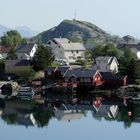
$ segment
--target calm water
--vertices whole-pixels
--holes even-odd
[[[7,101],[5,102],[1,102],[1,108],[0,115],[1,113],[0,126],[0,132],[2,140],[40,140],[38,139],[45,140],[47,139],[52,140],[59,140],[57,139],[66,140],[78,139],[83,140],[104,139],[119,140],[117,139],[124,140],[124,139],[131,140],[138,140],[140,136],[140,103],[128,103],[127,107],[122,104],[124,103],[118,102],[115,103],[111,102],[103,102],[97,106],[92,104],[92,102],[86,102],[85,105],[78,104],[60,103],[61,102],[55,103],[49,103],[45,105],[35,105],[32,103],[17,101]]]

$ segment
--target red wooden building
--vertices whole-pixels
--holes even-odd
[[[82,69],[72,69],[74,70],[69,70],[65,73],[64,77],[64,81],[68,83],[77,83],[79,85],[84,85],[97,86],[102,85],[102,77],[100,73],[99,72],[99,71],[92,70]]]
[[[63,81],[64,77],[64,74],[70,69],[72,68],[67,66],[63,66],[61,67],[47,67],[45,70],[45,79],[48,81]]]
[[[114,74],[109,72],[103,72],[105,73],[101,73],[103,82],[105,86],[114,87],[124,86],[128,85],[128,79],[127,75]]]

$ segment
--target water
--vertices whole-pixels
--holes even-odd
[[[17,101],[7,101],[5,102],[1,102],[1,107],[0,132],[1,136],[0,136],[2,140],[32,140],[47,140],[45,139],[54,140],[59,140],[57,139],[66,140],[70,140],[74,139],[87,140],[99,139],[119,140],[117,139],[124,140],[124,139],[131,140],[138,140],[140,136],[139,130],[140,128],[140,103],[128,103],[127,107],[123,105],[123,102],[115,102],[115,103],[107,101],[102,102],[102,104],[96,108],[93,106],[92,102],[87,102],[86,105],[65,103],[63,104],[59,102],[55,103],[49,103],[45,105],[35,105],[34,103]]]

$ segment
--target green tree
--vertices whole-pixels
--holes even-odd
[[[52,63],[53,59],[53,57],[51,51],[47,46],[42,45],[40,46],[39,46],[37,51],[33,59],[32,63],[34,70],[39,71],[39,70],[43,70]]]
[[[17,58],[17,57],[15,49],[12,48],[8,54],[7,59],[12,60],[18,59]]]
[[[19,44],[23,44],[21,43],[25,42],[23,43],[27,42],[26,39],[21,37],[20,33],[15,30],[10,30],[12,31],[8,31],[5,35],[1,37],[1,44],[7,46],[15,46]]]
[[[119,71],[123,74],[128,74],[127,69],[128,69],[132,59],[133,61],[137,59],[136,53],[135,55],[131,50],[129,50],[131,49],[126,46],[124,49],[124,51],[123,55],[120,60],[120,67],[119,65],[120,70]]]
[[[104,56],[107,56],[105,55],[110,56],[114,56],[119,59],[121,57],[121,53],[120,50],[115,47],[116,46],[112,44],[109,44],[105,45],[102,51],[103,51]]]
[[[103,50],[104,46],[102,45],[100,45],[98,46],[92,50],[92,58],[96,58],[98,56],[102,56],[103,54]]]
[[[105,45],[100,45],[93,49],[92,53],[92,57],[94,58],[98,56],[115,56],[118,60],[119,58],[120,60],[121,54],[120,50],[115,47],[116,46],[112,44],[109,44]]]
[[[134,79],[139,79],[140,77],[140,64],[134,59],[132,59],[128,65],[128,67],[126,69],[127,74],[131,82],[134,82],[136,80]]]

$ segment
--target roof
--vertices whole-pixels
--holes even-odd
[[[11,66],[30,66],[30,60],[6,60],[6,65]]]
[[[59,67],[55,70],[58,71],[65,72],[71,68],[69,67],[65,66],[67,67]]]
[[[53,42],[57,41],[56,42],[61,44],[62,42],[62,44],[65,43],[71,43],[69,42],[71,41],[66,38],[55,38],[51,41],[55,41]]]
[[[98,57],[94,60],[99,61],[105,61],[109,63],[107,64],[111,64],[114,59],[116,59],[114,60],[118,63],[116,64],[119,64],[115,56],[100,56]]]
[[[56,69],[56,67],[50,67],[52,66],[48,67],[44,70],[47,71],[55,71]]]
[[[16,46],[0,46],[0,53],[9,53],[11,50],[12,49],[16,48]]]
[[[103,72],[101,73],[103,80],[123,80],[126,76],[127,75],[114,74],[113,74],[109,72]]]
[[[34,46],[37,47],[37,45],[35,44],[28,44],[24,45],[18,45],[16,49],[16,52],[21,53],[30,53]]]
[[[55,38],[50,41],[52,41],[56,44],[59,44],[62,48],[63,46],[64,50],[70,51],[73,50],[81,50],[82,51],[83,50],[84,52],[85,48],[84,45],[82,43],[72,42],[66,38]]]
[[[74,70],[69,70],[65,73],[64,77],[69,77],[73,76],[80,77],[85,78],[83,77],[91,78],[97,73],[95,72],[99,72],[95,70],[91,70],[85,69],[87,70],[77,69],[72,69]]]

